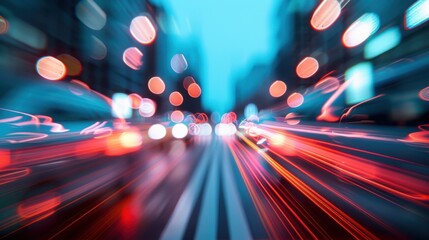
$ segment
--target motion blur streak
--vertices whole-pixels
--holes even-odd
[[[37,196],[32,199],[28,199],[26,203],[21,203],[18,207],[18,213],[21,217],[25,219],[33,217],[39,215],[44,215],[40,218],[44,218],[54,213],[54,208],[58,206],[62,202],[60,198],[54,195],[55,196],[48,196],[50,195],[45,193],[44,195]]]
[[[429,6],[429,1],[425,0],[419,0],[416,2],[411,6],[407,9],[405,19],[405,24],[408,29],[410,29],[414,28],[423,23],[429,20],[429,14],[428,10]]]
[[[16,168],[18,169],[8,168],[10,169],[0,171],[0,185],[6,184],[7,183],[12,182],[20,178],[27,176],[30,172],[29,168],[20,168],[22,169]],[[1,155],[3,167],[7,166],[8,164],[7,160],[9,160],[8,157],[10,158],[10,156]]]
[[[331,203],[316,192],[310,187],[300,180],[293,174],[287,170],[278,163],[272,158],[268,155],[262,152],[261,155],[274,169],[299,190],[307,197],[340,225],[350,233],[353,237],[363,239],[373,239],[377,237],[373,236],[370,232],[347,215]],[[249,144],[249,146],[258,151],[258,147],[245,138],[243,138],[245,142]]]

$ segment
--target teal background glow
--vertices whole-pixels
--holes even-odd
[[[346,90],[346,102],[349,104],[355,104],[368,99],[374,96],[373,73],[373,68],[372,64],[367,62],[363,62],[356,65],[348,69],[345,74],[346,81],[350,81],[349,85]]]
[[[367,43],[364,49],[364,54],[367,59],[373,58],[378,56],[395,47],[400,43],[401,39],[401,33],[398,27],[392,27],[379,34]]]

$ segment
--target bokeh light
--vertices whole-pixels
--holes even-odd
[[[172,122],[177,123],[179,123],[183,121],[184,120],[184,116],[183,112],[179,110],[177,110],[173,111],[170,115],[170,118]]]
[[[63,78],[66,74],[67,70],[65,65],[59,60],[58,59],[51,56],[47,56],[39,59],[36,64],[36,69],[40,76],[41,76],[49,80],[59,80]]]
[[[258,109],[256,105],[252,103],[251,103],[247,105],[246,106],[244,110],[244,116],[247,118],[252,117],[250,116],[258,115]]]
[[[188,88],[188,93],[190,97],[194,98],[198,98],[201,94],[201,90],[200,86],[196,83],[191,83]]]
[[[0,16],[0,34],[3,34],[7,32],[8,30],[9,24],[8,22],[4,17]]]
[[[45,32],[31,24],[28,23],[16,17],[8,17],[7,22],[8,20],[8,28],[6,36],[11,37],[13,41],[19,44],[21,43],[28,47],[38,50],[45,50],[48,45],[48,37]],[[0,9],[3,13],[3,7]]]
[[[183,72],[188,68],[188,64],[186,59],[184,55],[182,54],[177,54],[173,56],[170,62],[171,68],[172,68],[174,72],[178,73],[182,73]]]
[[[197,125],[199,126],[199,130],[198,135],[201,136],[210,136],[212,133],[212,128],[210,124],[208,123],[204,123]]]
[[[124,118],[126,119],[132,117],[131,100],[127,94],[121,93],[114,93],[113,96],[112,101],[113,99],[112,106],[112,115],[115,117],[120,118]]]
[[[406,10],[405,19],[405,25],[407,29],[411,29],[416,27],[428,21],[429,19],[429,0],[418,0]]]
[[[363,62],[355,65],[345,71],[345,80],[349,84],[346,90],[346,102],[349,104],[355,104],[373,97],[375,93],[374,91],[373,74],[373,67],[371,63],[367,62]]]
[[[286,93],[287,87],[285,83],[282,81],[278,80],[276,81],[275,81],[270,85],[269,92],[271,96],[277,98],[282,96]]]
[[[288,106],[292,108],[296,108],[302,105],[304,101],[304,98],[302,94],[296,92],[294,93],[293,93],[288,97],[287,102]]]
[[[129,94],[128,96],[131,102],[131,107],[134,109],[139,109],[139,108],[141,104],[142,98],[139,94],[135,93],[131,93],[133,94]]]
[[[366,13],[359,18],[348,27],[344,33],[342,39],[343,45],[349,48],[358,46],[366,40],[379,29],[380,25],[380,21],[378,16],[374,13]]]
[[[188,126],[188,133],[193,136],[195,136],[199,135],[200,131],[200,127],[198,126],[201,124],[191,123]]]
[[[166,135],[167,132],[165,127],[163,125],[159,124],[154,124],[149,128],[148,133],[149,138],[153,139],[154,140],[158,140],[163,139]]]
[[[156,36],[156,30],[151,20],[146,16],[138,16],[133,19],[130,25],[130,30],[131,34],[134,38],[136,40],[142,44],[146,44],[144,45],[150,44],[155,40]]]
[[[143,59],[142,61],[143,55],[143,54],[138,48],[134,47],[130,47],[125,50],[123,54],[123,60],[125,64],[129,67],[134,70],[139,70],[143,64]]]
[[[429,86],[425,88],[424,88],[418,92],[420,93],[418,94],[420,99],[425,101],[429,101]]]
[[[220,123],[215,126],[215,134],[218,136],[230,136],[234,135],[237,131],[237,130],[236,126],[232,123]]]
[[[82,70],[82,66],[79,60],[72,56],[68,54],[62,54],[56,57],[58,59],[62,62],[63,62],[66,67],[67,71],[67,75],[72,76],[76,76],[80,74]]]
[[[155,114],[156,110],[156,103],[152,100],[148,98],[143,98],[140,105],[139,110],[140,115],[144,117],[151,117]]]
[[[129,130],[127,131],[122,133],[120,137],[120,142],[123,147],[128,148],[135,148],[141,146],[143,142],[143,138],[139,131],[137,130]]]
[[[103,60],[107,55],[107,48],[105,44],[101,40],[94,36],[91,36],[90,48],[89,51],[90,57],[96,60]]]
[[[298,125],[300,122],[299,116],[297,114],[293,113],[288,113],[285,117],[284,119],[287,124],[290,125]]]
[[[94,30],[100,30],[105,26],[106,22],[106,15],[105,13],[95,1],[91,0],[81,0],[76,6],[75,12],[78,19],[89,28],[93,29]]]
[[[156,76],[151,78],[150,79],[148,82],[148,87],[151,92],[155,94],[162,94],[165,90],[165,84],[163,80],[159,77]]]
[[[174,138],[179,139],[185,138],[188,134],[188,129],[186,125],[182,123],[177,123],[179,124],[175,124],[172,129],[172,134]]]
[[[176,106],[180,106],[183,102],[183,97],[180,92],[174,91],[176,92],[172,92],[169,96],[169,102],[172,104],[170,105]]]
[[[364,50],[364,54],[365,58],[370,59],[378,56],[392,49],[401,43],[401,33],[399,28],[397,27],[393,27],[383,31],[383,32],[379,34],[369,41],[365,46]]]
[[[184,86],[185,90],[188,90],[189,85],[193,84],[191,83],[196,83],[195,79],[191,76],[188,76],[184,78],[183,83],[183,88]]]
[[[207,114],[203,113],[195,113],[193,117],[194,118],[194,122],[197,123],[203,123],[208,121],[208,117]]]
[[[221,122],[224,123],[233,123],[237,121],[237,116],[235,112],[230,112],[225,114],[224,114],[221,119]]]
[[[326,29],[330,27],[338,18],[341,12],[341,7],[340,3],[336,0],[323,0],[316,9],[310,21],[312,27],[317,30],[321,31]]]
[[[308,78],[312,76],[317,72],[319,68],[319,64],[317,60],[315,58],[311,57],[306,57],[300,62],[298,64],[296,68],[296,72],[299,77],[304,79]]]

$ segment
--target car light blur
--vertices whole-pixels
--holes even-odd
[[[210,136],[212,133],[212,128],[210,124],[208,123],[204,123],[199,125],[200,130],[199,135],[202,136]]]
[[[14,181],[24,177],[30,174],[31,170],[28,168],[12,168],[14,169],[9,168],[0,171],[0,185],[6,184]]]
[[[153,139],[154,140],[159,140],[165,137],[166,135],[166,129],[163,125],[159,124],[154,124],[149,128],[148,133],[149,138]]]
[[[174,138],[181,139],[187,136],[188,132],[188,129],[186,125],[181,123],[174,125],[172,129],[172,134]]]
[[[234,124],[230,123],[228,124],[220,123],[215,126],[215,134],[219,136],[231,136],[235,134],[237,130]]]
[[[139,131],[132,129],[134,130],[127,130],[119,133],[115,133],[111,135],[106,138],[106,142],[105,155],[108,156],[119,156],[135,151],[139,149],[143,143],[143,138]]]
[[[134,148],[138,147],[142,145],[142,137],[140,133],[136,131],[129,131],[121,134],[120,138],[120,142],[123,147],[128,148]]]
[[[10,154],[9,150],[4,150],[0,149],[0,169],[7,167],[10,163],[10,161],[11,163]]]
[[[44,193],[26,200],[19,204],[17,210],[18,214],[22,219],[26,219],[38,216],[38,220],[45,218],[55,213],[55,208],[61,204],[61,198],[57,194],[51,193]]]

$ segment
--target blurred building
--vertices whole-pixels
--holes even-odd
[[[423,89],[427,84],[427,75],[424,71],[428,63],[426,55],[429,48],[427,40],[429,29],[426,24],[409,30],[406,26],[407,11],[416,1],[385,0],[379,1],[375,4],[371,1],[342,1],[342,9],[339,17],[332,26],[323,31],[316,31],[310,24],[311,18],[320,1],[285,0],[279,5],[277,16],[279,23],[277,31],[277,37],[279,45],[276,58],[272,63],[266,63],[265,77],[250,71],[244,79],[258,82],[258,92],[247,98],[248,102],[253,102],[261,109],[272,109],[276,106],[286,105],[286,98],[294,92],[307,93],[315,83],[327,76],[334,76],[344,83],[348,71],[361,63],[367,63],[371,68],[368,76],[371,80],[371,87],[374,92],[370,93],[351,87],[335,101],[334,107],[339,115],[347,108],[355,104],[348,101],[355,96],[362,100],[369,99],[368,97],[362,99],[362,95],[377,97],[384,93],[385,96],[363,104],[356,110],[367,113],[365,118],[377,123],[390,124],[414,124],[422,121],[428,117],[427,102],[419,101],[417,89]],[[355,47],[346,47],[342,39],[344,33],[350,25],[366,13],[374,13],[379,19],[379,25],[376,32],[361,44]],[[320,115],[322,107],[329,97],[325,95],[304,103],[300,108],[292,109],[285,107],[273,114],[282,117],[291,111],[304,113],[310,119],[314,120]],[[392,29],[398,29],[399,35],[399,43],[386,51],[374,56],[369,56],[370,44],[374,45],[375,39],[383,33]],[[297,76],[296,69],[298,63],[306,57],[312,57],[318,60],[319,70],[309,78],[303,79]],[[271,83],[277,79],[286,82],[288,90],[285,95],[279,98],[273,98],[269,96],[268,89]],[[242,80],[237,86],[237,99],[241,104],[236,111],[242,112],[245,100],[240,98],[240,90],[246,81]],[[392,37],[381,40],[384,45],[396,40]],[[396,6],[391,8],[385,7],[391,5]]]

